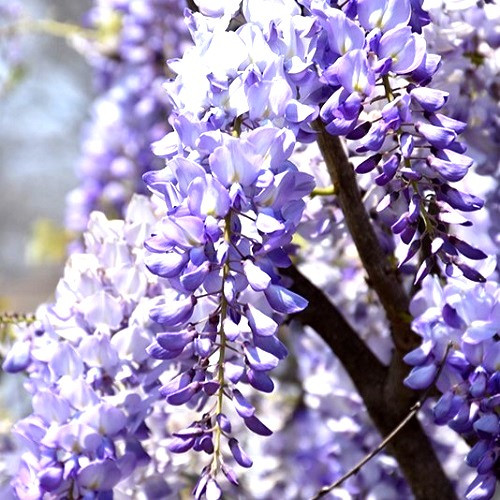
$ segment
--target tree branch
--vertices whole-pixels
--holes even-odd
[[[328,171],[338,191],[337,198],[344,214],[345,220],[369,278],[369,284],[376,292],[386,313],[389,322],[391,326],[392,334],[396,348],[406,353],[420,344],[420,338],[411,331],[408,316],[409,299],[402,285],[397,272],[390,263],[388,257],[382,249],[362,201],[354,170],[350,163],[339,138],[328,133],[321,122],[317,121],[316,126],[318,133],[318,144],[325,160]]]
[[[391,334],[396,349],[389,368],[390,373],[386,380],[385,395],[384,399],[387,405],[394,410],[395,417],[399,420],[416,399],[416,393],[404,386],[402,382],[409,372],[409,368],[402,359],[408,352],[420,345],[420,338],[411,330],[409,310],[409,298],[402,284],[398,272],[391,264],[389,258],[382,249],[362,200],[353,167],[350,163],[339,138],[328,133],[321,122],[317,120],[314,127],[318,130],[318,143],[333,183],[338,191],[337,197],[344,215],[345,221],[355,244],[368,277],[370,286],[375,290],[384,309],[390,326]]]
[[[387,435],[406,417],[408,408],[412,406],[417,398],[415,392],[403,385],[403,381],[410,368],[402,361],[405,354],[420,344],[420,338],[411,330],[409,310],[409,298],[396,271],[391,265],[387,255],[383,252],[363,203],[353,167],[350,163],[339,138],[328,134],[320,120],[316,120],[315,126],[318,132],[317,140],[333,183],[338,193],[337,197],[345,218],[346,223],[368,276],[370,286],[375,290],[386,313],[395,347],[395,351],[381,389],[371,383],[364,390],[358,389],[364,400],[371,417],[382,435]],[[445,475],[430,443],[417,420],[411,419],[389,445],[409,483],[412,490],[417,499],[427,500],[431,498],[450,499],[456,498],[453,489]],[[358,370],[370,370],[370,365],[358,365]],[[335,353],[337,348],[331,345]],[[325,315],[324,311],[319,314]]]
[[[401,423],[387,436],[382,440],[380,444],[371,451],[351,469],[341,477],[333,483],[331,485],[323,487],[311,500],[318,500],[334,489],[338,487],[350,477],[359,472],[365,464],[384,449],[394,438],[408,423],[417,413],[421,407],[420,401],[413,406],[411,410]]]
[[[363,398],[368,398],[375,385],[381,390],[388,373],[387,369],[371,351],[325,294],[293,266],[279,271],[293,280],[292,290],[305,297],[309,302],[309,306],[302,312],[293,317],[299,321],[313,328],[322,338],[339,359],[350,377],[356,388]]]
[[[292,290],[301,295],[310,302],[306,310],[293,317],[312,327],[325,341],[342,363],[364,402],[371,418],[381,435],[385,436],[391,433],[407,415],[409,406],[395,412],[384,399],[384,383],[392,373],[381,364],[322,291],[312,283],[293,266],[281,272],[294,280]],[[452,500],[456,498],[452,485],[444,473],[427,436],[416,419],[410,419],[388,445],[388,452],[394,455],[417,500]]]

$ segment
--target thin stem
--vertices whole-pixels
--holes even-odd
[[[96,38],[98,34],[96,30],[86,29],[74,24],[62,22],[51,19],[27,19],[8,25],[0,30],[0,36],[21,33],[39,33],[67,39],[73,36],[80,36],[91,39]]]
[[[431,250],[432,242],[435,236],[435,232],[429,212],[423,203],[419,203],[419,209],[420,217],[423,219],[424,223],[425,232],[422,232],[421,238],[424,243],[421,247],[419,267],[426,259],[431,259],[433,263],[430,273],[434,274],[440,274],[440,270],[435,261],[436,259]],[[401,123],[400,129],[395,132],[395,137],[400,148],[401,146],[401,139],[403,132],[404,132],[420,139],[421,135],[416,132],[403,131],[402,127],[408,127],[415,128],[415,124],[411,123]],[[387,75],[383,77],[384,86],[387,98],[390,101],[393,94],[388,76]],[[412,161],[425,161],[428,159],[417,156],[411,156],[404,159],[404,163],[406,167],[411,168]],[[415,192],[418,193],[418,188],[416,182],[412,180],[411,184]],[[416,148],[425,148],[430,146],[416,146]]]
[[[36,321],[36,317],[31,313],[23,313],[11,312],[13,313],[5,312],[0,312],[0,325],[6,325],[27,324],[31,324]]]
[[[224,346],[225,349],[230,350],[240,355],[240,356],[244,354],[236,348],[232,346],[226,341],[225,345]],[[222,344],[218,343],[217,343],[212,344],[216,346],[222,348]]]
[[[389,79],[388,75],[384,75],[383,78],[383,84],[385,91],[387,99],[390,102],[394,100],[394,96],[393,91],[391,88]]]
[[[199,295],[195,295],[194,298],[197,300],[211,296],[218,295],[216,294],[221,293],[222,290],[216,290],[218,291],[204,293]]]
[[[241,128],[243,120],[243,118],[241,114],[240,116],[236,117],[236,118],[234,121],[232,135],[235,137],[239,137],[241,133]]]
[[[441,373],[447,357],[453,343],[449,342],[433,381],[420,399],[413,405],[408,414],[398,425],[395,429],[391,432],[371,451],[351,469],[336,481],[330,485],[322,488],[311,500],[317,500],[339,486],[349,478],[354,475],[369,461],[384,449],[402,430],[418,412],[422,407],[424,403],[427,399],[435,383],[438,379]]]
[[[187,3],[188,8],[194,12],[198,12],[199,11],[198,7],[194,1],[195,0],[186,0],[186,5]]]
[[[250,220],[254,222],[256,222],[257,219],[253,217],[249,216],[249,215],[239,211],[238,210],[237,214]]]
[[[230,245],[234,248],[243,260],[244,260],[249,256],[245,256],[235,244],[231,241],[230,240]],[[229,263],[234,263],[238,262],[239,263],[241,261],[229,261]]]
[[[336,186],[333,185],[326,187],[315,187],[311,193],[311,198],[317,196],[328,196],[337,194],[337,190]]]
[[[236,231],[231,234],[234,235],[235,235],[245,239],[251,242],[256,244],[260,244],[260,242],[253,238],[243,234],[240,232],[236,232]]]
[[[219,335],[220,339],[219,356],[217,364],[218,368],[218,379],[219,387],[217,395],[217,402],[215,414],[216,422],[218,416],[223,413],[223,403],[225,379],[225,372],[224,367],[225,355],[227,344],[227,340],[223,325],[227,315],[228,302],[223,291],[221,295],[220,314],[220,324]],[[221,462],[221,439],[222,431],[219,425],[216,425],[214,444],[214,456],[211,468],[211,472],[215,476],[218,472]],[[230,226],[231,222],[231,211],[225,218],[224,241],[230,242],[231,238]],[[230,271],[230,264],[226,261],[223,267],[223,276],[222,278],[223,288]]]

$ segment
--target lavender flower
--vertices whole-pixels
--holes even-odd
[[[328,88],[330,93],[327,100],[319,99],[321,117],[329,133],[343,136],[356,142],[350,147],[359,154],[368,155],[356,166],[359,173],[378,171],[374,182],[386,190],[387,195],[377,208],[381,212],[400,197],[407,209],[391,222],[393,231],[410,248],[402,260],[402,266],[430,241],[431,245],[415,276],[418,282],[428,273],[438,258],[444,263],[446,273],[453,275],[455,266],[470,280],[479,281],[484,279],[469,261],[486,258],[485,254],[451,235],[450,224],[471,224],[454,210],[473,211],[482,206],[482,200],[462,193],[449,185],[464,178],[473,161],[464,154],[467,147],[457,139],[466,124],[438,113],[448,100],[448,93],[425,87],[438,67],[439,58],[426,52],[426,41],[413,24],[415,11],[421,18],[422,12],[418,2],[379,2],[367,0],[344,12],[320,2],[311,2],[310,9],[325,33],[319,35],[315,59],[320,79],[326,86],[318,96],[324,96]],[[377,106],[382,99],[387,102],[381,109]]]
[[[309,125],[317,115],[317,107],[309,104],[305,98],[319,86],[313,73],[314,39],[315,32],[313,20],[298,16],[298,6],[292,2],[286,2],[280,9],[269,15],[268,23],[256,3],[244,3],[243,8],[247,22],[234,31],[216,30],[211,24],[213,18],[207,18],[200,13],[190,14],[188,20],[195,45],[186,51],[182,59],[169,61],[169,65],[179,76],[165,86],[174,105],[172,121],[175,131],[154,145],[154,150],[158,155],[171,158],[178,150],[180,140],[183,148],[198,149],[197,141],[203,132],[231,129],[236,118],[243,127],[251,129],[267,123],[289,128],[302,140],[311,140],[314,136]],[[299,84],[302,90],[303,99],[297,100]],[[225,50],[225,58],[220,57],[221,50]],[[271,25],[274,31],[268,32]]]
[[[108,221],[103,214],[96,213],[91,216],[89,232],[85,234],[87,252],[73,255],[67,264],[64,278],[59,282],[55,304],[39,307],[37,322],[26,328],[25,334],[9,353],[3,365],[4,370],[14,372],[24,369],[29,376],[26,386],[32,397],[33,413],[16,424],[14,431],[26,444],[18,472],[11,482],[18,498],[35,498],[48,495],[60,498],[70,495],[76,498],[110,495],[115,486],[148,462],[149,457],[144,448],[148,434],[145,420],[153,403],[159,399],[157,378],[165,363],[153,361],[147,355],[146,348],[154,336],[155,326],[148,318],[149,303],[162,286],[154,276],[146,273],[143,261],[142,241],[155,217],[150,203],[145,198],[135,197],[128,208],[126,221]]]
[[[413,328],[423,339],[422,345],[407,355],[405,361],[414,367],[404,383],[415,389],[426,389],[434,380],[448,343],[453,346],[446,359],[436,385],[442,395],[433,409],[435,422],[441,425],[446,424],[457,432],[466,436],[475,442],[466,459],[468,465],[477,469],[478,474],[465,493],[467,499],[491,499],[494,494],[500,454],[500,430],[497,413],[500,391],[499,379],[500,355],[500,345],[497,338],[500,327],[499,286],[490,280],[484,284],[473,285],[457,278],[443,288],[437,279],[429,277],[424,280],[422,289],[414,298],[411,311],[415,317]]]
[[[416,277],[424,286],[413,301],[414,327],[424,344],[405,358],[413,367],[406,384],[415,389],[426,389],[434,380],[450,339],[454,346],[436,383],[442,395],[434,410],[435,421],[477,440],[466,461],[479,472],[466,494],[468,498],[491,498],[498,464],[498,289],[491,281],[479,286],[455,277],[443,289],[428,276],[440,260],[449,278],[457,268],[472,281],[486,281],[472,262],[486,256],[451,231],[450,225],[471,225],[456,211],[475,212],[483,202],[455,188],[473,164],[459,138],[466,123],[442,113],[451,95],[428,85],[439,66],[439,57],[429,53],[421,29],[430,21],[420,1],[362,0],[338,4],[324,0],[292,0],[211,2],[196,0],[200,12],[185,14],[195,44],[168,65],[177,75],[165,85],[172,109],[170,133],[160,118],[166,103],[157,91],[163,79],[165,3],[136,2],[112,4],[119,36],[106,46],[119,60],[93,53],[106,94],[95,107],[96,124],[88,139],[87,187],[75,195],[84,205],[82,225],[89,209],[105,195],[119,211],[128,196],[121,182],[142,173],[154,203],[135,197],[125,221],[109,221],[101,214],[91,215],[85,253],[71,257],[53,305],[39,309],[38,321],[14,347],[3,365],[8,372],[26,371],[34,412],[15,427],[29,445],[13,485],[19,497],[111,497],[113,490],[129,496],[166,497],[186,486],[178,471],[200,474],[192,492],[195,498],[217,499],[253,474],[232,470],[256,469],[257,478],[272,475],[274,482],[258,492],[264,496],[296,496],[305,480],[316,488],[337,478],[351,465],[347,460],[371,449],[378,436],[336,360],[320,353],[321,347],[306,333],[292,340],[299,374],[283,366],[289,349],[278,337],[287,316],[304,310],[308,301],[292,292],[278,270],[289,266],[293,255],[312,276],[339,304],[383,362],[390,362],[392,347],[385,320],[345,232],[332,190],[323,202],[308,197],[316,184],[325,185],[316,161],[296,167],[292,160],[311,153],[320,117],[328,132],[348,139],[361,180],[362,187],[376,186],[364,195],[370,209],[374,190],[386,196],[378,203],[378,229],[389,252],[396,247],[391,235],[381,233],[387,224],[408,248],[401,267],[419,253],[422,261]],[[396,498],[410,494],[392,459],[382,455],[334,494]],[[255,459],[259,445],[240,431],[245,427],[261,437],[280,429],[275,441],[264,445],[266,456],[279,456],[285,468],[308,471],[286,480]],[[274,405],[257,396],[287,386],[291,371],[297,377],[293,403],[283,404],[285,416],[266,410]],[[151,170],[150,141],[157,156],[166,158],[166,168]],[[286,443],[285,417],[299,436],[297,447]],[[103,10],[91,14],[93,24],[99,24]],[[342,265],[329,272],[333,261]]]
[[[349,2],[344,11],[319,0],[304,3],[306,16],[302,16],[294,3],[277,2],[278,9],[263,15],[256,4],[242,3],[243,25],[235,5],[188,15],[195,46],[180,60],[170,62],[178,77],[166,87],[173,104],[173,131],[153,146],[156,153],[168,160],[167,170],[145,176],[151,191],[165,200],[168,214],[146,245],[153,254],[148,263],[150,270],[169,279],[176,292],[159,299],[151,315],[166,329],[149,349],[150,354],[161,359],[180,359],[184,365],[177,378],[167,382],[162,391],[171,405],[201,405],[214,393],[221,394],[226,383],[219,368],[226,357],[226,342],[242,342],[236,350],[252,370],[245,375],[250,384],[265,392],[273,389],[270,380],[253,375],[273,369],[281,356],[268,345],[247,345],[238,328],[240,316],[233,317],[221,328],[243,289],[265,294],[267,304],[277,313],[291,313],[297,305],[295,298],[287,297],[286,288],[273,288],[276,278],[270,270],[273,265],[286,265],[287,259],[281,255],[264,266],[252,261],[249,243],[234,251],[246,226],[261,237],[288,229],[272,208],[279,198],[268,194],[270,182],[250,158],[253,153],[248,139],[282,125],[300,141],[310,141],[314,135],[310,125],[319,111],[328,131],[356,141],[357,152],[372,155],[358,167],[360,173],[378,169],[376,184],[388,190],[388,205],[400,199],[404,212],[392,222],[393,230],[410,248],[403,264],[417,253],[426,239],[432,248],[416,275],[417,282],[429,273],[436,255],[446,264],[446,272],[451,275],[455,264],[469,280],[485,280],[466,260],[485,258],[485,254],[449,233],[448,223],[470,224],[452,210],[472,211],[481,207],[482,201],[448,186],[464,177],[472,163],[457,137],[466,125],[438,113],[448,100],[446,93],[424,87],[438,67],[439,58],[427,53],[425,40],[419,33],[428,20],[419,2],[387,2],[384,10],[375,2]],[[213,439],[213,426],[221,412],[219,402],[214,410],[180,434],[172,447],[180,453],[192,448],[215,454],[211,466],[204,469],[194,495],[221,495],[215,476],[220,467],[231,482],[234,477],[218,459],[220,433]],[[247,320],[255,340],[274,336],[276,317],[259,325],[250,306],[236,307],[236,312]],[[228,396],[235,401],[236,410],[250,429],[267,434],[266,429],[253,421],[254,407],[229,385]],[[269,202],[269,212],[234,213],[253,199]],[[227,441],[237,463],[250,464],[236,444],[226,425]],[[251,260],[240,268],[225,272],[225,256],[236,261]],[[289,40],[296,40],[301,32],[301,41],[291,58],[284,48]],[[218,351],[217,370],[207,370],[203,365]],[[289,156],[282,149],[273,150],[268,157],[280,159],[274,167]],[[234,383],[239,382],[243,372],[241,365],[234,369]],[[388,103],[374,115],[377,102],[384,98]],[[254,238],[251,244],[266,247],[266,242]],[[226,59],[218,57],[223,47],[228,47]],[[203,344],[198,338],[202,333],[208,337]],[[241,277],[232,276],[230,271],[240,271]]]
[[[498,224],[498,173],[499,153],[495,138],[498,133],[498,98],[496,90],[496,76],[499,70],[498,63],[499,44],[495,29],[498,24],[498,11],[493,4],[468,2],[457,4],[444,1],[438,5],[430,7],[429,11],[433,23],[425,29],[426,36],[432,49],[443,56],[442,63],[431,84],[449,92],[450,96],[445,106],[445,111],[450,117],[468,123],[463,136],[469,147],[469,153],[474,160],[479,174],[492,177],[492,183],[486,194],[485,207],[490,213],[489,227],[488,231],[498,254],[500,235]],[[488,179],[480,179],[476,181],[487,186]]]
[[[286,288],[275,268],[290,265],[286,251],[305,204],[301,199],[312,190],[312,178],[286,161],[294,145],[289,133],[270,127],[256,129],[237,138],[222,133],[213,150],[197,162],[178,156],[169,161],[165,170],[146,174],[145,179],[152,191],[165,200],[168,212],[145,243],[151,254],[146,260],[147,267],[157,275],[167,277],[172,287],[168,295],[160,296],[151,310],[151,316],[162,329],[147,351],[155,359],[179,359],[180,371],[159,390],[170,405],[190,405],[202,409],[208,406],[201,419],[176,434],[169,447],[172,452],[203,451],[212,456],[211,464],[204,469],[194,492],[195,496],[219,497],[218,474],[221,470],[232,483],[235,479],[222,454],[222,439],[226,439],[234,460],[243,467],[251,467],[252,461],[232,435],[227,413],[231,405],[247,427],[259,435],[270,435],[270,429],[256,417],[254,407],[238,388],[238,383],[246,383],[263,392],[272,392],[274,384],[267,374],[287,355],[287,350],[275,335],[284,315],[302,310],[308,303]]]

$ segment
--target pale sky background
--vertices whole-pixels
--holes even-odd
[[[23,40],[22,50],[28,74],[10,93],[0,99],[0,309],[26,311],[34,309],[37,304],[50,298],[61,271],[57,265],[27,265],[25,255],[33,223],[37,217],[48,218],[62,226],[66,193],[77,184],[75,169],[78,157],[82,124],[87,118],[92,95],[91,70],[82,57],[63,40],[44,35],[27,35]],[[52,18],[66,22],[79,23],[90,2],[81,0],[21,0],[22,8],[34,18]],[[1,4],[13,0],[0,0]]]

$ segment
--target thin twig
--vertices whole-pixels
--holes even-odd
[[[78,36],[90,39],[95,39],[98,34],[97,30],[83,28],[75,24],[58,21],[51,19],[36,19],[26,18],[4,26],[0,27],[0,37],[5,36],[12,36],[19,33],[36,33],[49,35],[66,39],[70,39],[71,37]]]
[[[192,11],[194,12],[198,12],[200,10],[194,1],[195,0],[186,0],[187,7]]]
[[[408,414],[393,431],[388,434],[381,442],[351,469],[336,481],[330,485],[322,488],[318,492],[311,500],[318,500],[331,491],[338,487],[350,477],[358,473],[363,466],[385,448],[399,433],[418,412],[422,407],[424,403],[428,398],[435,383],[438,379],[442,371],[448,355],[449,351],[452,346],[452,342],[449,342],[432,383],[419,400],[413,405]]]
[[[332,186],[322,187],[318,187],[314,188],[310,195],[311,197],[312,198],[316,196],[327,196],[334,195],[338,192],[335,186],[331,185]]]
[[[36,322],[36,316],[32,313],[30,313],[6,312],[0,312],[0,326],[18,324],[23,324],[21,323],[30,324]]]

